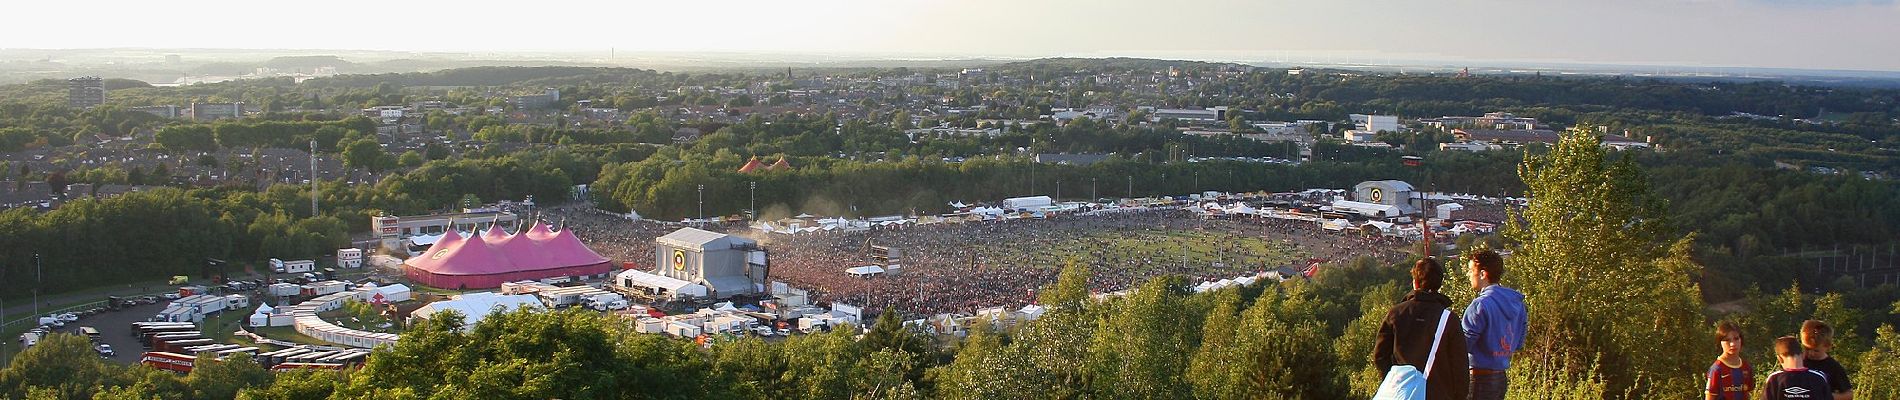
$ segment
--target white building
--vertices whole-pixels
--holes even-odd
[[[1350,143],[1370,143],[1376,141],[1377,131],[1360,130],[1354,129],[1356,130],[1347,130],[1342,135],[1342,139]]]
[[[336,255],[337,266],[341,268],[360,268],[363,263],[364,250],[353,248],[345,248],[337,250]]]
[[[1397,116],[1385,115],[1349,114],[1349,117],[1354,124],[1356,129],[1369,132],[1377,132],[1382,131],[1399,132],[1405,129],[1399,124]]]
[[[1477,141],[1466,141],[1468,142],[1440,143],[1439,146],[1440,150],[1447,151],[1456,151],[1479,152],[1486,151],[1501,150],[1503,146]]]

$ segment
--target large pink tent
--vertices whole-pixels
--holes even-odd
[[[452,289],[498,288],[502,283],[525,280],[537,280],[554,277],[606,274],[613,270],[612,261],[587,248],[569,228],[554,232],[544,224],[537,222],[531,228],[511,234],[494,225],[486,232],[463,236],[452,229],[426,252],[404,262],[405,273],[410,280],[429,286]]]

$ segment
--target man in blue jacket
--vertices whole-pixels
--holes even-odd
[[[1479,293],[1468,307],[1462,320],[1462,327],[1466,336],[1470,371],[1470,399],[1475,400],[1502,400],[1509,384],[1506,375],[1512,356],[1523,344],[1527,327],[1526,310],[1521,293],[1498,284],[1503,274],[1503,260],[1495,251],[1482,250],[1469,257],[1468,269],[1473,289]]]

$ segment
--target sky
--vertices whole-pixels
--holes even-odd
[[[1895,0],[1115,0],[945,0],[469,1],[353,0],[299,1],[215,0],[155,1],[61,0],[11,3],[0,29],[0,48],[125,48],[343,49],[496,53],[523,51],[650,52],[739,52],[924,58],[965,57],[1139,56],[1234,61],[1298,61],[1380,63],[1427,60],[1469,64],[1487,61],[1873,70],[1900,71],[1900,3]],[[75,22],[95,25],[90,29],[74,28]]]

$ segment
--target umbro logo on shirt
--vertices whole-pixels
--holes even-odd
[[[1793,398],[1808,398],[1807,393],[1811,391],[1802,387],[1791,387],[1784,389],[1784,393],[1788,395],[1788,397]]]

